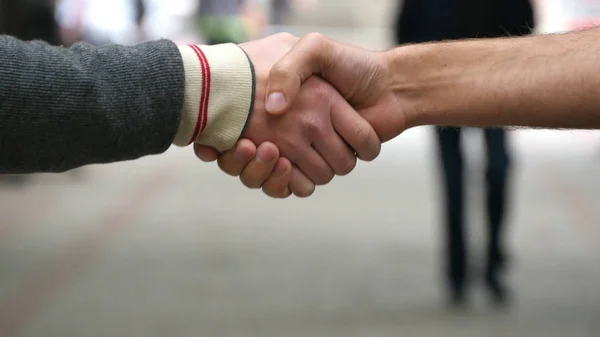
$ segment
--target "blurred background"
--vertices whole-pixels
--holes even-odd
[[[150,336],[424,336],[600,336],[600,177],[600,133],[593,131],[514,130],[506,132],[505,146],[511,157],[502,239],[503,268],[494,275],[497,288],[490,287],[489,217],[485,211],[489,164],[481,130],[463,130],[461,139],[464,173],[464,249],[468,265],[465,272],[469,282],[458,301],[448,284],[447,201],[443,186],[436,134],[432,128],[415,128],[385,145],[380,158],[372,163],[360,163],[355,172],[321,188],[310,199],[271,200],[257,191],[246,190],[236,179],[223,175],[216,166],[195,160],[192,149],[172,148],[164,155],[126,163],[87,167],[60,175],[4,176],[0,188],[0,337]],[[258,0],[226,4],[227,0],[59,0],[0,0],[0,25],[4,32],[26,39],[42,38],[54,44],[69,45],[76,42],[132,44],[165,36],[179,43],[213,43],[251,39],[282,30],[301,35],[315,30],[344,42],[382,51],[395,45],[394,30],[402,0]],[[566,31],[594,25],[600,17],[600,0],[538,0],[534,3],[537,33]],[[231,11],[222,15],[219,5]]]

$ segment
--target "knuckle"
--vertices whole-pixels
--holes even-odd
[[[297,39],[293,34],[286,32],[283,32],[275,34],[275,38],[285,41],[293,41]]]
[[[275,198],[279,198],[278,191],[277,191],[267,186],[263,186],[262,191],[263,189],[263,193],[270,197]]]
[[[315,186],[313,185],[309,186],[304,186],[295,188],[293,192],[295,196],[302,198],[306,198],[311,196],[314,192],[315,190]]]
[[[235,168],[231,165],[226,163],[226,161],[220,158],[219,158],[217,162],[220,169],[225,173],[231,176],[238,176],[239,174]]]
[[[323,34],[316,32],[312,32],[308,34],[307,34],[304,39],[307,42],[313,43],[317,43],[319,44],[325,41],[325,38]]]
[[[264,192],[268,192],[272,194],[284,194],[290,182],[290,178],[289,174],[287,175],[276,177],[270,176],[262,186]]]
[[[303,127],[308,136],[312,139],[317,138],[323,134],[325,129],[324,124],[319,116],[315,114],[308,114],[304,116],[303,122]]]
[[[305,36],[304,41],[309,48],[308,49],[312,51],[312,56],[318,60],[318,65],[320,72],[324,72],[331,67],[333,60],[331,56],[331,52],[328,38],[320,33],[314,32]]]
[[[253,189],[258,189],[262,187],[262,182],[257,179],[252,177],[252,176],[245,172],[243,172],[240,177],[241,182],[248,188]]]
[[[244,185],[245,186],[250,189],[260,189],[262,186],[259,184],[255,182],[242,179],[241,180]]]
[[[349,156],[349,158],[345,159],[345,164],[341,166],[341,169],[337,172],[336,173],[341,176],[347,175],[353,171],[357,164],[357,158],[353,156]]]
[[[297,129],[287,128],[281,128],[273,139],[274,143],[278,146],[280,152],[280,156],[283,157],[289,156],[294,153],[300,150],[304,145],[301,141],[303,136]]]
[[[278,199],[284,199],[288,197],[289,197],[289,193],[286,188],[275,188],[263,187],[263,192],[270,197]]]
[[[332,92],[328,86],[323,83],[317,83],[319,84],[315,84],[314,88],[312,90],[312,98],[315,102],[315,104],[319,104],[320,105],[325,103],[329,103],[329,100],[330,102],[332,96]]]
[[[321,172],[320,173],[316,175],[314,180],[315,184],[320,185],[325,185],[332,181],[335,175],[335,174],[332,170],[329,170]]]

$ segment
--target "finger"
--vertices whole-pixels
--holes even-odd
[[[245,139],[238,141],[238,142],[233,150],[228,151],[221,155],[218,159],[218,164],[221,170],[228,174],[232,176],[239,176],[244,168],[256,154],[256,147],[252,141]]]
[[[322,156],[333,170],[336,175],[347,175],[355,168],[357,161],[354,151],[333,131],[333,137],[329,137],[326,139],[322,139],[313,143],[313,146],[318,153]]]
[[[256,157],[251,160],[245,167],[242,172],[240,178],[243,184],[248,187],[256,189],[261,188],[263,184],[273,171],[279,159],[279,149],[274,144],[267,142],[260,144],[257,150]]]
[[[372,126],[341,97],[332,103],[331,112],[331,117],[333,126],[336,131],[348,144],[356,153],[360,160],[371,161],[379,156],[381,149],[381,141]]]
[[[275,167],[272,173],[264,183],[262,187],[264,193],[269,196],[275,198],[286,198],[290,196],[291,192],[289,186],[291,181],[292,175],[292,166],[289,160],[285,158],[279,158]]]
[[[284,154],[294,164],[313,182],[318,185],[324,185],[330,182],[333,178],[335,174],[333,170],[321,155],[311,146],[298,146],[295,150],[288,155]]]
[[[306,36],[299,40],[285,56],[271,68],[267,90],[266,105],[265,107],[268,112],[274,114],[281,114],[292,105],[298,94],[302,83],[314,74],[321,74],[330,67],[334,59],[335,50],[336,46],[334,42],[317,33],[313,33]]]
[[[297,167],[293,166],[292,169],[291,178],[289,186],[290,191],[297,197],[305,198],[310,196],[314,193],[316,186],[314,182],[310,179]]]
[[[201,160],[205,162],[212,162],[218,159],[219,155],[219,152],[215,149],[214,148],[198,144],[194,144],[194,151],[197,157]]]

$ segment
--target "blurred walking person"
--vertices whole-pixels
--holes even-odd
[[[55,19],[55,5],[54,0],[0,0],[0,34],[11,35],[23,40],[42,40],[53,45],[60,45],[61,43],[58,24]]]
[[[272,0],[271,7],[270,24],[277,26],[280,26],[284,24],[285,18],[290,9],[290,0]]]
[[[534,23],[533,10],[529,0],[403,0],[397,20],[396,39],[399,44],[458,39],[525,35],[530,33]],[[439,149],[440,162],[443,173],[443,196],[445,200],[445,224],[446,234],[445,249],[446,279],[450,303],[458,307],[466,304],[469,280],[465,226],[464,191],[464,162],[460,144],[462,129],[454,127],[436,127],[435,132]],[[508,196],[510,154],[507,145],[507,136],[504,129],[483,129],[487,153],[487,196],[486,200],[488,228],[487,264],[485,270],[485,283],[489,294],[494,303],[499,304],[507,303],[508,290],[503,280],[503,273],[506,263],[506,254],[504,242]]]

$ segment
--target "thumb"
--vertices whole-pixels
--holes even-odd
[[[268,112],[276,115],[283,114],[293,103],[300,90],[301,84],[313,75],[324,75],[324,72],[329,68],[333,60],[333,52],[335,45],[332,41],[317,33],[312,33],[299,40],[283,58],[274,65],[270,71],[267,89],[266,103],[265,107]]]

